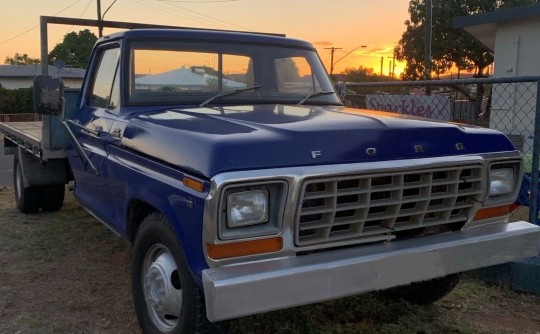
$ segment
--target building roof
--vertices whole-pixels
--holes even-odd
[[[515,21],[540,20],[540,4],[538,3],[515,7],[500,9],[494,11],[453,18],[453,27],[456,29],[462,29],[471,36],[488,49],[493,51],[495,47],[495,35],[497,26],[502,23]]]
[[[32,78],[42,73],[42,68],[40,64],[36,65],[0,65],[0,78]],[[48,71],[49,75],[59,76],[63,78],[79,79],[83,79],[86,71],[85,69],[75,68],[65,68],[61,69],[51,65],[48,65]]]
[[[147,85],[165,86],[169,85],[176,86],[186,86],[195,87],[208,85],[208,80],[217,79],[215,75],[204,73],[199,74],[194,72],[189,68],[182,67],[177,69],[161,73],[139,77],[135,79],[136,84]],[[223,84],[229,88],[244,88],[247,86],[242,83],[227,79],[223,79]]]

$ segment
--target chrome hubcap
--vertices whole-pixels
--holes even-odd
[[[156,327],[163,332],[171,332],[178,324],[182,307],[182,291],[177,266],[173,257],[169,250],[164,245],[154,245],[146,255],[144,267],[143,278],[145,300],[150,317]]]

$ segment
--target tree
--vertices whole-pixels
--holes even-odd
[[[49,64],[53,64],[57,60],[61,60],[69,66],[79,68],[86,68],[92,49],[98,38],[90,30],[86,29],[77,33],[75,32],[71,32],[65,35],[63,41],[55,46],[55,47],[49,54]]]
[[[280,79],[284,82],[298,82],[300,78],[299,69],[297,65],[294,60],[295,59],[289,58],[276,59],[276,70],[281,77]]]
[[[485,76],[485,70],[493,61],[492,54],[466,34],[452,27],[452,21],[454,17],[474,14],[504,8],[533,3],[536,0],[432,0],[432,62],[431,66],[434,73],[438,75],[448,71],[455,65],[460,69],[469,70],[474,70],[476,78]],[[409,6],[410,19],[405,21],[406,29],[394,51],[397,60],[407,62],[402,78],[410,80],[415,80],[424,76],[425,14],[425,0],[411,0]]]
[[[32,88],[22,88],[10,90],[0,87],[0,113],[5,114],[24,113],[28,113],[33,112],[32,97]]]
[[[374,69],[361,66],[357,68],[347,68],[339,74],[340,80],[347,82],[366,82],[381,81],[381,77],[375,73]]]
[[[38,64],[41,62],[40,59],[34,58],[29,57],[27,54],[23,54],[15,53],[14,57],[6,57],[4,63],[8,65],[27,65]]]

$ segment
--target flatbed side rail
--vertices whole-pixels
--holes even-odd
[[[14,114],[0,114],[0,122],[28,122],[41,121],[42,119],[41,115],[34,113],[18,113]]]
[[[20,122],[4,123],[0,122],[0,132],[4,137],[6,139],[10,141],[14,144],[13,146],[5,145],[4,152],[6,154],[14,154],[16,145],[30,153],[41,159],[42,155],[41,142],[41,137],[36,135],[41,133],[42,122],[39,121],[35,122]],[[25,127],[20,127],[22,123]]]

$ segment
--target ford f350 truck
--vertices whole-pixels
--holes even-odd
[[[21,212],[61,209],[66,182],[73,181],[73,194],[84,208],[133,246],[132,275],[133,297],[140,325],[145,333],[181,333],[224,329],[227,319],[388,288],[418,302],[435,301],[452,289],[460,272],[539,254],[540,227],[524,222],[509,223],[508,207],[517,196],[522,172],[521,155],[504,135],[491,129],[437,122],[390,113],[346,108],[341,104],[313,46],[306,42],[272,35],[196,30],[139,29],[117,33],[97,41],[77,102],[63,99],[63,87],[59,78],[38,76],[34,85],[34,106],[44,116],[43,124],[0,123],[7,153],[14,153],[14,183],[17,205]]]

